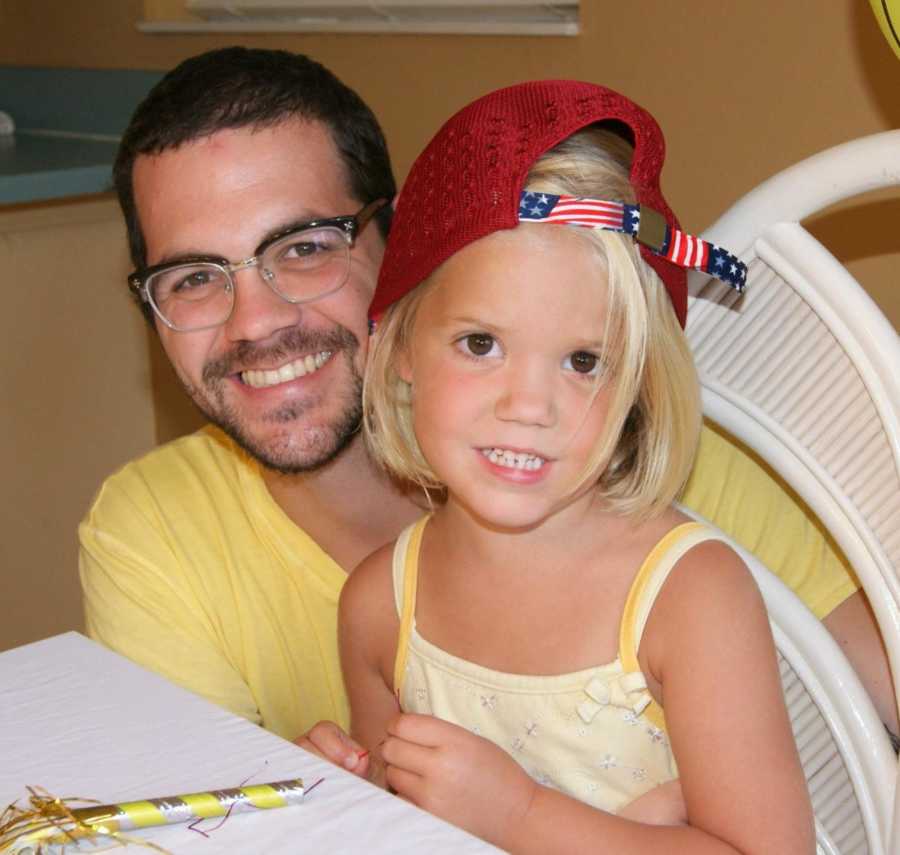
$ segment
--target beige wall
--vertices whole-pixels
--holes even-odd
[[[77,552],[76,527],[101,479],[112,469],[152,446],[155,440],[146,332],[124,289],[119,285],[128,269],[123,230],[116,205],[109,199],[50,206],[23,206],[0,212],[0,279],[2,283],[0,390],[3,400],[0,422],[0,471],[4,475],[0,496],[0,650],[81,625],[80,591],[75,570]]]
[[[364,96],[384,123],[399,177],[404,175],[419,148],[451,111],[490,89],[532,77],[576,77],[619,88],[653,111],[666,131],[670,151],[663,186],[686,228],[702,230],[728,205],[767,176],[819,150],[851,138],[900,126],[900,66],[884,41],[864,0],[682,0],[638,0],[623,4],[584,0],[580,38],[422,36],[258,35],[248,36],[142,35],[134,28],[142,13],[141,0],[0,0],[0,64],[163,69],[198,51],[237,42],[307,52],[326,64]],[[74,573],[74,524],[102,473],[157,439],[167,439],[197,421],[172,381],[167,365],[121,297],[107,318],[59,315],[59,282],[69,282],[66,259],[47,256],[42,266],[24,268],[46,299],[25,324],[5,316],[6,343],[18,356],[4,361],[3,388],[16,423],[4,427],[0,440],[15,437],[3,470],[13,475],[5,492],[4,577],[25,580],[2,611],[0,648],[77,624],[80,619]],[[818,220],[814,230],[850,266],[896,326],[900,328],[900,290],[897,286],[899,198],[896,194],[860,210],[842,209]],[[90,265],[110,251],[119,261],[91,268],[92,288],[113,289],[127,262],[112,206],[76,243],[100,247]],[[79,426],[75,446],[65,444],[72,425]],[[41,386],[42,404],[31,402],[35,385]]]

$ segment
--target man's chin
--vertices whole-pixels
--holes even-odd
[[[226,424],[218,424],[220,428],[227,434],[246,452],[268,470],[286,475],[294,475],[318,470],[335,460],[352,442],[358,431],[357,427],[350,431],[306,426],[297,431],[282,430],[267,437],[255,436]]]
[[[196,403],[209,421],[218,427],[248,454],[269,470],[283,474],[297,474],[317,470],[336,459],[358,436],[362,417],[361,406],[356,399],[344,410],[325,420],[320,413],[313,423],[313,414],[309,408],[299,411],[284,410],[270,413],[257,423],[248,423],[229,410],[217,411],[195,399]]]
[[[225,416],[206,407],[199,407],[207,420],[220,429],[251,457],[266,469],[283,474],[297,474],[316,470],[326,465],[339,456],[352,442],[359,431],[360,415],[356,410],[343,414],[334,423],[310,424],[308,417],[289,420],[267,420],[259,424],[249,424],[238,420],[229,413]]]

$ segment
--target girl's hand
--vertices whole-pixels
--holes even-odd
[[[329,721],[320,721],[304,735],[294,740],[295,744],[308,751],[363,778],[367,778],[370,766],[369,752],[357,743],[336,724]]]
[[[381,749],[381,755],[386,767],[386,782],[398,794],[425,810],[501,847],[528,810],[538,785],[527,774],[507,753],[489,741],[457,726],[431,716],[401,713],[388,723],[388,735]]]

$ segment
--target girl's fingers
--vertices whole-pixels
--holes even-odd
[[[457,726],[430,715],[410,713],[400,713],[388,723],[387,731],[389,735],[426,747],[435,748],[447,745],[460,733],[468,733]]]
[[[333,722],[319,722],[303,737],[297,740],[297,744],[320,755],[326,759],[351,771],[360,772],[362,763],[368,769],[368,752]]]
[[[419,806],[423,784],[423,778],[416,773],[394,766],[388,766],[386,770],[386,782],[388,786],[396,795]]]
[[[429,763],[433,755],[433,749],[401,738],[391,736],[386,739],[382,746],[380,751],[382,759],[388,766],[398,768],[412,773],[419,776],[424,775],[427,771]]]

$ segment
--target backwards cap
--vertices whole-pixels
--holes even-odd
[[[682,327],[687,317],[687,290],[685,262],[674,263],[673,244],[685,238],[658,185],[665,152],[663,135],[652,115],[614,90],[585,82],[554,80],[529,82],[498,90],[473,102],[447,121],[415,162],[399,196],[374,298],[369,310],[370,317],[377,318],[391,305],[427,278],[441,264],[465,246],[496,231],[515,228],[520,221],[520,205],[525,179],[538,157],[585,126],[604,120],[620,121],[628,128],[635,148],[629,177],[639,205],[631,207],[631,216],[644,222],[633,229],[643,257],[664,282]],[[705,245],[726,257],[729,265],[742,264],[724,251]],[[690,264],[705,270],[710,259],[704,250],[704,263]]]

